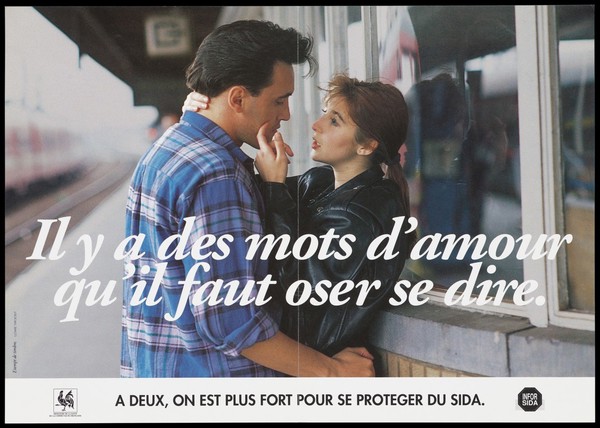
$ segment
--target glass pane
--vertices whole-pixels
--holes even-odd
[[[594,262],[595,220],[595,121],[594,6],[582,5],[578,6],[557,6],[557,12],[559,47],[561,119],[561,141],[563,168],[565,232],[573,235],[573,242],[567,246],[567,256],[569,308],[589,312],[595,312],[595,294],[594,287],[595,267]]]
[[[348,6],[348,43],[347,41],[348,68],[347,72],[349,76],[364,80],[366,77],[366,60],[365,39],[364,28],[362,20],[361,6]]]
[[[474,293],[482,289],[475,286],[485,279],[523,282],[523,264],[515,257],[517,245],[511,252],[511,244],[522,235],[521,224],[518,106],[514,6],[392,6],[379,9],[378,17],[381,79],[393,82],[405,93],[411,109],[411,128],[407,142],[405,170],[410,182],[412,213],[419,221],[419,237],[438,234],[444,237],[464,235],[466,242],[478,235],[484,254],[479,254],[474,241],[463,255],[459,250],[460,243],[451,248],[445,240],[438,244],[436,256],[429,260],[423,257],[406,266],[419,277],[431,280],[438,286],[447,287],[459,280],[473,279]],[[494,285],[488,295],[494,295],[498,287]]]

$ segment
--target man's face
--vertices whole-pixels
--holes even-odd
[[[246,124],[242,135],[243,141],[255,148],[259,148],[256,136],[260,127],[267,122],[269,123],[268,130],[266,137],[270,141],[282,122],[290,119],[289,98],[294,90],[294,73],[292,65],[281,62],[276,62],[273,69],[273,77],[271,85],[263,89],[257,97],[248,97],[244,112]]]

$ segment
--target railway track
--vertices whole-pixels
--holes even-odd
[[[105,162],[99,163],[90,168],[81,175],[79,179],[52,190],[14,206],[10,206],[5,209],[5,286],[8,287],[11,281],[28,267],[32,263],[26,258],[32,253],[37,237],[40,224],[38,219],[54,219],[64,216],[71,216],[70,225],[74,226],[82,220],[99,204],[130,177],[135,165],[132,161],[122,161],[118,162]],[[54,237],[52,230],[46,243],[51,243]]]

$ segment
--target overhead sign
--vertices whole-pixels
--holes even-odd
[[[153,57],[162,56],[171,56],[189,54],[191,45],[189,22],[187,18],[183,16],[164,15],[162,16],[152,16],[147,18],[145,24],[145,31],[147,51],[148,55]]]

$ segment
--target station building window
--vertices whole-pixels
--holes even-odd
[[[558,40],[558,57],[560,77],[560,146],[562,154],[562,195],[565,233],[573,234],[573,241],[567,250],[567,298],[560,303],[561,308],[591,313],[595,312],[594,272],[595,210],[595,80],[594,57],[594,6],[565,6],[556,7],[556,17]]]
[[[414,260],[407,265],[406,276],[415,280],[426,278],[437,284],[430,297],[441,303],[446,290],[458,281],[473,277],[474,295],[485,288],[476,286],[488,280],[495,284],[501,281],[523,283],[531,279],[539,285],[539,304],[515,305],[509,288],[500,305],[473,308],[479,310],[526,316],[537,326],[551,324],[593,330],[594,311],[594,161],[595,157],[594,54],[594,8],[586,6],[377,6],[380,79],[395,83],[405,93],[411,105],[411,131],[407,142],[408,152],[405,170],[410,180],[413,215],[419,219],[421,236],[432,235],[483,236],[489,245],[494,238],[516,243],[515,249],[507,255],[489,253],[480,258],[472,245],[463,255],[456,247],[444,257]],[[560,244],[555,258],[535,260],[517,255],[518,238],[529,235],[533,239],[554,234],[563,237],[570,234],[574,240]],[[494,286],[488,292],[492,297],[498,288]]]

